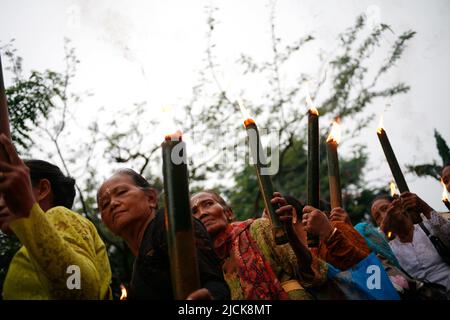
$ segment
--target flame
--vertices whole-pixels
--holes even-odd
[[[442,196],[442,201],[447,202],[449,201],[447,190],[442,178],[441,179],[440,181],[443,187]]]
[[[381,115],[379,123],[377,130],[377,133],[381,134],[382,132],[383,131],[384,131],[383,119],[383,115]]]
[[[396,186],[393,180],[392,179],[389,185],[390,189],[390,195],[393,197],[398,194],[396,190]]]
[[[306,101],[308,108],[309,106],[309,111],[310,113],[318,116],[319,114],[318,110],[314,107],[314,104],[309,92],[309,86],[307,81],[305,86],[306,96]]]
[[[162,115],[161,122],[160,120],[158,131],[159,132],[165,133],[165,140],[171,140],[172,136],[176,136],[178,134],[167,134],[169,133],[176,132],[178,128],[175,121],[175,110],[172,105],[165,105],[159,109]],[[181,136],[181,132],[179,135]]]
[[[172,141],[181,141],[182,139],[182,132],[179,130],[178,129],[175,133],[171,134],[169,134],[165,135],[165,140],[167,141],[171,140]]]
[[[124,285],[122,284],[120,284],[121,291],[121,295],[120,300],[126,300],[127,298],[127,291]]]
[[[391,239],[392,235],[392,233],[390,230],[387,234],[387,238],[390,239]]]
[[[339,144],[341,137],[341,129],[339,123],[340,121],[338,117],[337,119],[333,121],[332,128],[326,141],[327,142],[333,141],[337,144]]]
[[[245,127],[246,127],[251,124],[254,124],[255,122],[251,117],[248,111],[245,107],[242,100],[239,98],[238,97],[237,102],[238,104],[243,118]]]

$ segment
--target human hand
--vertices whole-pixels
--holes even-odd
[[[0,134],[0,147],[5,150],[5,155],[0,156],[0,192],[3,193],[4,199],[7,206],[11,213],[18,217],[28,217],[31,209],[35,201],[29,173],[29,169],[19,157],[10,140],[4,134]]]
[[[333,229],[325,213],[311,206],[304,206],[303,212],[302,223],[306,230],[308,232],[314,235],[318,235],[322,239],[326,240],[331,234]]]
[[[274,211],[282,222],[289,225],[292,223],[294,223],[293,218],[294,220],[294,214],[295,210],[293,206],[288,204],[287,203],[286,199],[278,192],[274,192],[271,201],[271,203],[279,207]],[[297,218],[295,213],[295,224]]]
[[[347,223],[351,225],[352,225],[349,215],[344,209],[340,207],[336,207],[331,210],[330,217],[330,221],[339,221]]]
[[[415,212],[418,214],[423,213],[429,220],[431,217],[431,211],[434,211],[433,210],[428,204],[415,194],[410,192],[404,192],[399,196],[401,197],[403,206],[406,211],[410,211]]]
[[[201,288],[191,293],[186,299],[187,300],[213,300],[213,298],[209,290],[205,288]]]

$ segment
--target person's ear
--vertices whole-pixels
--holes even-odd
[[[158,196],[157,191],[153,188],[148,188],[150,189],[145,189],[145,192],[149,206],[152,209],[156,209],[158,205]]]
[[[234,213],[232,209],[231,208],[227,208],[225,211],[225,214],[227,218],[228,222],[233,222],[235,219],[236,218]]]
[[[47,179],[41,179],[38,184],[37,188],[35,188],[35,193],[36,201],[39,202],[40,202],[51,197],[52,190],[50,181]]]

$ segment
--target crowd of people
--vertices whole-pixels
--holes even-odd
[[[394,300],[407,299],[447,299],[450,295],[450,223],[414,193],[405,192],[397,196],[379,195],[373,201],[371,208],[373,223],[366,221],[353,226],[345,208],[331,208],[327,202],[321,201],[319,208],[312,207],[293,197],[275,192],[271,201],[278,206],[276,212],[284,227],[289,242],[281,245],[275,243],[270,218],[264,211],[259,214],[260,218],[237,221],[232,207],[216,191],[204,190],[192,195],[190,199],[200,282],[200,288],[188,295],[185,299],[244,300],[376,299]],[[4,151],[0,161],[0,229],[7,234],[15,234],[23,245],[11,261],[2,291],[3,299],[112,299],[111,284],[111,270],[105,245],[95,227],[88,219],[71,210],[75,195],[74,179],[64,175],[57,166],[42,160],[21,160],[9,138],[3,133],[0,137],[0,148]],[[112,233],[122,238],[135,257],[128,299],[170,300],[173,295],[164,211],[158,207],[158,191],[142,176],[131,169],[123,169],[116,172],[99,186],[97,197],[98,209],[104,224]],[[450,193],[450,164],[442,169],[442,179]],[[307,235],[317,236],[320,240],[317,246],[311,247]],[[71,271],[80,273],[79,283],[70,280]],[[414,224],[411,218],[412,214],[421,216],[421,222]]]

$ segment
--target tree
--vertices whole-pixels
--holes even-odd
[[[432,163],[422,164],[418,165],[414,165],[410,164],[406,166],[409,172],[415,173],[418,177],[424,177],[429,176],[434,178],[440,180],[442,168],[450,163],[450,149],[447,143],[443,138],[441,134],[435,129],[434,135],[436,142],[436,147],[440,156],[441,164],[434,160]]]
[[[407,31],[395,37],[389,25],[381,24],[372,29],[366,28],[366,15],[360,15],[353,26],[338,35],[339,48],[330,54],[328,61],[322,60],[312,93],[322,119],[340,118],[353,120],[354,128],[349,128],[347,133],[354,137],[374,119],[374,113],[363,112],[377,99],[384,99],[408,92],[409,86],[402,82],[389,85],[382,83],[383,79],[399,60],[408,42],[415,35],[415,31]],[[242,100],[256,118],[259,127],[275,129],[279,135],[279,172],[272,178],[276,189],[305,199],[306,181],[306,129],[303,121],[306,114],[304,86],[305,81],[314,77],[298,70],[296,82],[283,81],[283,75],[295,73],[294,64],[302,58],[302,53],[315,38],[311,35],[300,36],[294,43],[284,44],[276,32],[274,6],[271,13],[272,60],[258,62],[244,53],[236,63],[241,67],[243,76],[266,79],[267,87],[260,87],[261,97],[258,101]],[[214,13],[219,9],[210,7],[208,11],[208,47],[206,53],[206,66],[209,73],[202,72],[200,82],[193,90],[193,98],[185,108],[184,132],[201,130],[204,146],[217,145],[220,126],[236,136],[243,131],[235,98],[225,89],[217,75],[220,64],[215,61],[214,51],[218,46],[213,40],[214,33],[218,28]],[[226,146],[217,151],[202,151],[210,156],[207,161],[194,163],[191,173],[193,180],[200,183],[213,176],[219,181],[227,177],[235,180],[234,187],[228,188],[218,182],[215,189],[224,190],[240,219],[259,215],[262,209],[254,169],[239,162],[215,163]],[[340,154],[344,202],[357,220],[368,208],[368,194],[375,195],[365,187],[363,170],[367,161],[367,155],[363,146],[352,145],[346,149],[354,150],[346,154]],[[328,186],[324,145],[321,144],[321,193],[325,200],[328,196]],[[382,51],[382,39],[389,36],[396,38],[387,53]],[[221,136],[220,141],[229,141],[236,146],[243,141]],[[380,63],[375,60],[375,53],[384,54],[386,58]],[[321,135],[325,137],[328,129],[322,126]],[[244,97],[246,92],[242,90],[237,95]]]

